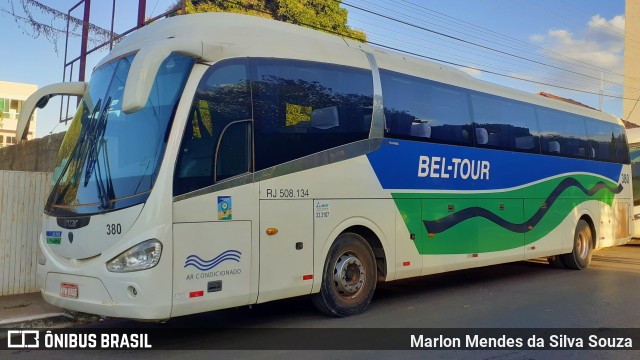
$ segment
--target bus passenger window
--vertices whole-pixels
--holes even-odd
[[[476,92],[472,92],[471,95],[474,123],[487,131],[487,142],[480,142],[476,138],[476,146],[505,150],[538,153],[539,149],[539,135],[533,106],[516,100]]]
[[[255,129],[255,166],[257,171],[329,149],[368,138],[370,130],[373,101],[373,82],[370,70],[312,62],[292,60],[255,59],[252,65],[251,80]]]
[[[584,158],[589,152],[585,150],[589,147],[589,140],[587,135],[586,122],[586,118],[581,116],[548,108],[538,107],[536,111],[541,135],[541,149],[543,154],[555,155],[576,158]]]
[[[385,137],[453,144],[470,145],[472,140],[470,136],[472,129],[467,91],[461,88],[439,83],[429,80],[385,70],[380,70],[384,101],[384,110],[386,122]]]

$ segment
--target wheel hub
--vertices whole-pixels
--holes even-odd
[[[588,239],[581,232],[578,236],[577,243],[577,253],[582,259],[586,258],[589,250],[590,245]]]
[[[350,296],[358,292],[364,284],[366,277],[364,268],[359,259],[352,254],[346,253],[339,257],[336,263],[334,271],[334,283],[339,294],[343,296]]]

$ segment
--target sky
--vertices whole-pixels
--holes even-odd
[[[370,42],[450,63],[477,78],[533,93],[542,91],[573,99],[599,109],[601,84],[605,94],[622,97],[625,0],[343,0],[343,7],[349,11],[349,25],[365,32]],[[66,21],[53,18],[33,5],[29,0],[0,0],[0,31],[3,44],[0,59],[0,80],[35,84],[40,87],[63,80],[65,37],[63,33],[49,31],[38,34],[31,26],[7,13],[12,12],[26,18],[25,8],[38,21],[59,29],[65,29]],[[39,110],[36,136],[40,137],[66,130],[67,125],[60,124],[60,100],[53,100],[45,109]],[[136,25],[137,0],[116,0],[116,15],[115,32],[120,33]],[[91,22],[105,29],[110,29],[112,0],[93,0]],[[153,17],[167,10],[177,0],[147,0],[146,17]],[[603,97],[603,110],[623,118],[621,99],[613,97]],[[66,13],[79,0],[38,0],[43,4]],[[74,29],[70,38],[69,59],[79,56],[79,29]],[[88,69],[92,68],[108,52],[100,51],[89,56]],[[82,18],[82,5],[71,14]],[[633,42],[640,46],[640,38]]]

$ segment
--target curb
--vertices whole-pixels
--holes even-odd
[[[41,314],[30,316],[15,318],[6,319],[0,321],[0,326],[13,325],[23,323],[57,317],[65,317],[71,320],[76,320],[72,315],[65,313],[44,313],[46,314]]]

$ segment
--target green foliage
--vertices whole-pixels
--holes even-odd
[[[340,7],[340,2],[333,0],[186,0],[185,10],[187,14],[205,12],[231,12],[252,15],[292,23],[361,41],[366,41],[366,33],[350,28],[347,24],[348,11]]]

